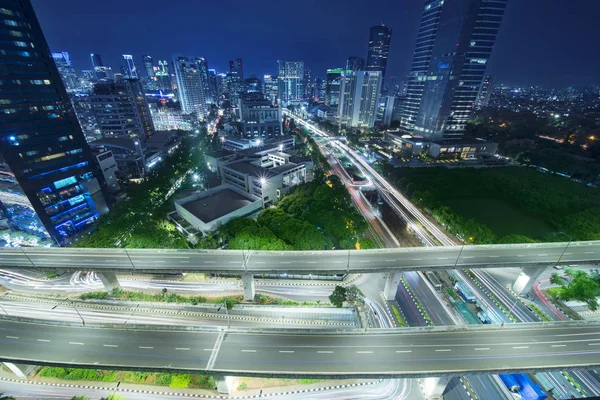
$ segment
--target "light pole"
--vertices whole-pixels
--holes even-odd
[[[519,300],[517,298],[514,303],[513,303],[511,307],[509,307],[508,313],[503,319],[502,324],[501,322],[501,326],[502,328],[505,324],[506,320],[511,313],[514,308]]]
[[[124,323],[125,325],[129,320],[130,319],[131,319],[135,312],[138,308],[141,305],[139,304],[138,303],[134,309],[131,314]]]
[[[24,255],[25,255],[28,260],[32,265],[34,268],[35,266],[35,265],[28,255],[25,252],[23,248],[24,247],[19,247]]]
[[[9,316],[9,315],[6,310],[5,310],[3,306],[0,305],[0,310],[1,308],[3,312],[8,316]]]
[[[247,268],[246,263],[246,256],[244,252],[244,247],[247,245],[248,241],[248,240],[244,240],[242,247],[242,258],[243,256],[242,265],[245,272]]]
[[[264,178],[260,178],[261,189],[261,193],[262,209],[266,208],[265,207],[264,194],[264,188],[267,182],[267,180],[263,177]]]
[[[572,237],[564,232],[557,232],[557,236],[559,234],[569,237],[569,241],[563,251],[559,257],[557,261],[557,266],[566,252],[568,248],[572,241]]]
[[[225,309],[227,321],[227,326],[229,330],[230,326],[230,319],[227,306],[226,300],[223,300],[222,305],[218,308],[217,312],[219,312],[221,308],[223,308],[224,306]]]
[[[349,270],[350,252],[350,248],[348,251],[347,266],[347,273],[349,276],[350,271]]]
[[[464,249],[465,245],[463,244],[460,251],[455,263],[454,267],[456,268],[461,255]]]
[[[82,316],[77,309],[72,301],[68,298],[67,298],[61,302],[53,307],[52,308],[51,310],[53,310],[66,301],[70,301],[69,302],[76,312],[82,321],[82,323],[85,327],[85,322]]]

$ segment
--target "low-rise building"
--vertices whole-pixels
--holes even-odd
[[[282,113],[281,108],[277,105],[273,105],[269,100],[256,96],[240,99],[240,119],[242,128],[241,137],[249,139],[262,139],[262,140],[279,137],[283,134],[282,125]]]
[[[455,159],[471,159],[478,158],[482,156],[492,156],[496,154],[498,149],[498,144],[479,139],[467,138],[463,138],[458,140],[447,140],[431,142],[429,145],[428,153],[432,158]]]
[[[240,189],[234,185],[224,184],[208,190],[195,193],[190,196],[175,201],[175,207],[178,216],[182,218],[194,228],[205,234],[214,231],[233,218],[249,216],[259,212],[262,208],[263,204],[259,197]]]

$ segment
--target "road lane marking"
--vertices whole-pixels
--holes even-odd
[[[203,349],[203,351],[211,351],[211,353],[213,349]]]
[[[397,350],[396,353],[412,353],[412,350]]]
[[[551,347],[566,347],[566,344],[561,344],[559,345],[551,345]]]
[[[434,351],[439,352],[449,352],[453,350],[449,349],[437,349]]]
[[[154,347],[139,346],[140,349],[154,349]]]
[[[216,262],[214,261],[204,261],[204,263],[209,264],[213,264]]]
[[[243,352],[254,352],[255,354],[256,350],[240,350]]]
[[[530,347],[528,346],[513,346],[513,349],[527,349]]]
[[[489,258],[499,258],[499,256],[497,255],[491,255],[493,256],[489,256]]]
[[[318,262],[316,261],[308,261],[305,263],[310,264],[315,264]]]
[[[543,257],[548,256],[548,254],[538,254],[538,256]]]
[[[334,352],[332,351],[317,351],[317,353],[324,354],[331,354]]]
[[[585,252],[585,254],[594,254],[594,252]]]
[[[448,257],[442,258],[443,257],[439,257],[438,260],[445,260],[450,259]]]
[[[153,262],[158,263],[166,263],[166,261],[162,260],[156,260]]]
[[[294,353],[294,351],[287,351],[283,350],[285,351],[279,351],[279,353]]]
[[[359,261],[359,263],[370,263],[370,260],[365,260],[363,261]]]
[[[74,345],[84,345],[84,343],[78,342],[69,342],[69,344]]]
[[[416,259],[412,259],[412,261],[420,261],[423,259],[421,258],[414,258]]]
[[[239,264],[239,262],[235,261],[230,261],[229,264]]]
[[[526,255],[516,255],[516,257],[523,257]]]
[[[178,261],[181,263],[190,263],[190,261]]]
[[[476,348],[473,350],[478,351],[483,351],[490,350],[490,348]]]
[[[117,345],[110,345],[104,344],[103,347],[110,347],[115,348],[119,346]]]
[[[587,345],[592,346],[600,345],[600,343],[590,343]]]
[[[266,262],[262,261],[254,261],[254,264],[266,264]]]
[[[473,256],[464,256],[460,258],[467,259],[471,259],[476,257]]]
[[[371,354],[374,352],[372,351],[358,351],[355,353],[360,354]]]
[[[13,339],[19,339],[19,337],[11,336],[6,336],[6,338]]]
[[[387,262],[394,262],[397,260],[384,260]]]
[[[189,351],[191,349],[189,348],[175,348],[175,350],[185,351]]]
[[[344,262],[342,261],[336,261],[332,263],[336,264],[340,264]]]
[[[42,342],[50,342],[50,340],[42,339],[37,339],[37,341]]]
[[[287,261],[284,261],[280,262],[280,264],[291,264],[291,262]]]

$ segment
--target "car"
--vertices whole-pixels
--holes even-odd
[[[555,265],[553,268],[557,270],[561,270],[565,267],[559,265]]]

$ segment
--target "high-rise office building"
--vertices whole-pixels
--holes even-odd
[[[197,113],[198,119],[205,119],[210,110],[209,105],[212,100],[210,94],[210,86],[208,80],[208,70],[206,60],[200,57],[192,57],[175,54],[173,57],[173,65],[174,65],[178,96],[183,114]]]
[[[494,80],[493,76],[487,74],[482,81],[479,92],[475,101],[475,105],[477,109],[481,109],[487,107],[493,90]]]
[[[214,69],[209,69],[208,71],[209,85],[212,98],[214,103],[218,103],[221,99],[220,87],[218,82],[216,70]]]
[[[365,70],[365,62],[364,58],[356,56],[349,56],[347,60],[346,66],[346,70],[356,71],[360,71]]]
[[[262,93],[262,83],[260,79],[256,77],[250,77],[252,78],[245,79],[244,84],[245,90],[243,90],[247,93]]]
[[[120,83],[102,83],[96,84],[90,98],[92,109],[96,117],[98,126],[104,138],[123,138],[140,137],[143,141],[153,135],[154,127],[148,104],[140,81],[135,79],[126,79]]]
[[[263,75],[263,93],[268,100],[273,104],[277,103],[278,93],[278,80],[277,76],[267,75]]]
[[[154,75],[157,82],[158,89],[164,91],[172,91],[173,89],[171,80],[171,76],[169,71],[168,62],[165,60],[159,60],[158,65],[155,69]]]
[[[67,91],[72,91],[78,88],[79,84],[77,75],[72,65],[69,53],[67,52],[53,52],[52,57]]]
[[[103,64],[102,59],[100,54],[95,54],[93,53],[90,55],[92,63],[92,68],[94,75],[95,80],[100,81],[105,81],[112,78],[108,76],[107,69]]]
[[[278,92],[278,96],[280,103],[285,105],[294,102],[303,101],[305,92],[304,87],[304,62],[300,61],[278,61],[279,67],[278,84],[279,82]]]
[[[337,69],[328,69],[327,72],[326,79],[325,100],[325,104],[332,107],[337,107],[339,103],[342,77],[343,69],[339,68]]]
[[[312,96],[312,88],[313,84],[312,79],[312,74],[310,69],[309,68],[305,68],[304,77],[304,99],[310,99]]]
[[[150,78],[154,78],[155,75],[154,70],[154,66],[152,57],[148,55],[142,55],[142,60],[145,72],[147,77]]]
[[[137,68],[133,59],[133,55],[123,55],[123,57],[127,64],[127,75],[126,77],[130,79],[139,79]]]
[[[342,74],[342,80],[340,90],[340,100],[338,108],[338,114],[341,124],[357,128],[373,128],[378,109],[382,76],[381,71],[344,71]]]
[[[407,85],[407,99],[404,104],[401,122],[401,129],[412,134],[423,136],[430,140],[461,138],[464,134],[468,120],[471,114],[500,25],[508,0],[426,0],[422,15],[413,62]]]
[[[5,83],[0,91],[0,204],[0,217],[6,230],[2,240],[12,247],[25,243],[20,239],[16,239],[12,232],[26,232],[36,236],[43,242],[55,241],[58,245],[65,245],[75,236],[90,227],[101,214],[108,211],[105,199],[106,184],[97,166],[80,127],[32,6],[29,0],[3,0],[1,4],[0,39],[0,70]],[[23,239],[30,245],[35,243],[28,239]]]
[[[370,30],[367,59],[366,68],[367,71],[380,71],[382,80],[382,88],[384,83],[390,44],[392,33],[392,29],[382,24],[371,27]]]
[[[241,136],[245,138],[256,139],[258,138],[263,139],[271,138],[282,135],[282,109],[277,105],[273,105],[268,99],[264,99],[261,93],[240,100],[240,118],[242,126]]]
[[[229,72],[227,75],[226,84],[227,82],[227,96],[232,106],[237,107],[238,105],[241,94],[244,92],[244,83],[243,66],[242,59],[238,58],[239,59],[231,60],[229,62]]]

